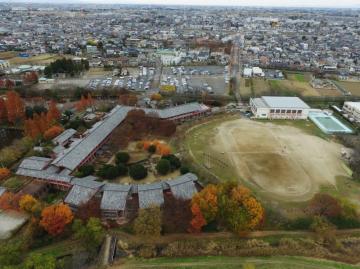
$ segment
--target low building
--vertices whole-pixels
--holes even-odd
[[[306,119],[311,108],[298,97],[276,97],[264,96],[260,98],[250,98],[250,104],[252,112],[256,118],[265,119]]]
[[[83,178],[75,178],[70,182],[74,185],[73,186],[70,191],[67,195],[64,201],[65,203],[69,205],[72,210],[76,212],[79,207],[87,203],[92,199],[97,196],[100,197],[101,195],[100,190],[104,183],[95,181],[97,178],[90,176],[87,177]]]
[[[4,60],[0,60],[0,70],[5,70],[9,68],[10,68],[10,64],[9,61]]]
[[[351,118],[356,122],[360,122],[360,102],[345,102],[343,108],[343,112],[347,113],[348,115],[349,120],[351,120]]]

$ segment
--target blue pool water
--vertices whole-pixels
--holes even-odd
[[[309,115],[310,120],[312,120],[323,132],[328,134],[339,133],[353,133],[353,130],[352,130],[336,118],[336,117],[328,115],[322,112],[310,112]]]

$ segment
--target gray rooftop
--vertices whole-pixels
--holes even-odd
[[[163,109],[158,109],[142,108],[137,108],[142,110],[147,114],[155,114],[159,116],[159,118],[164,119],[172,118],[178,116],[190,113],[200,112],[204,112],[210,109],[208,106],[201,104],[194,102],[196,103],[190,103],[172,107],[167,108]],[[131,109],[130,110],[134,109],[138,109],[135,107],[127,107]]]
[[[196,190],[195,182],[198,179],[196,175],[191,173],[186,173],[188,174],[183,175],[172,180],[165,181],[170,187],[172,193],[176,198],[180,198],[185,200],[190,199],[192,198],[195,193],[197,193],[197,188]]]
[[[73,170],[78,167],[83,160],[92,152],[93,152],[98,145],[124,120],[130,108],[117,106],[100,122],[97,123],[92,129],[87,132],[87,136],[73,145],[63,153],[51,163],[59,167],[64,167]]]
[[[52,160],[53,159],[47,158],[33,156],[24,159],[19,166],[19,168],[26,169],[36,170],[40,171],[44,169]]]
[[[298,97],[287,97],[269,96],[263,96],[261,98],[266,105],[270,108],[290,108],[309,109],[310,107]]]
[[[21,168],[19,168],[16,172],[17,176],[18,175],[29,177],[36,178],[44,180],[56,181],[66,183],[70,183],[73,177],[69,176],[56,174],[47,172],[46,170],[42,171],[29,169]]]
[[[68,129],[66,130],[52,140],[53,143],[56,144],[62,145],[64,143],[68,140],[74,135],[75,135],[77,131],[73,129]]]
[[[6,192],[6,188],[5,187],[1,187],[0,185],[0,196]]]
[[[148,208],[152,206],[159,206],[163,204],[164,202],[163,191],[163,187],[161,183],[153,183],[155,184],[150,184],[138,185],[138,187],[139,207],[142,208]]]
[[[98,190],[98,189],[84,187],[79,185],[74,185],[64,200],[66,204],[67,203],[72,205],[79,206],[86,203],[95,195]]]
[[[100,207],[103,210],[124,210],[126,206],[126,201],[130,191],[132,185],[106,184],[103,189],[103,194]]]

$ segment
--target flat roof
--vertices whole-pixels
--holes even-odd
[[[310,107],[303,101],[300,98],[296,97],[289,97],[269,96],[263,96],[261,98],[266,105],[270,108],[294,108],[309,109]]]

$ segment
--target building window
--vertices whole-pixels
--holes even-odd
[[[274,109],[270,109],[270,113],[274,113]]]
[[[276,109],[276,113],[280,113],[280,109]]]
[[[292,110],[292,113],[295,114],[296,114],[296,110]]]
[[[287,113],[291,113],[291,110],[287,110]]]
[[[287,111],[285,110],[281,110],[281,113],[285,113]]]
[[[298,110],[297,113],[300,114],[302,113],[302,110]]]

